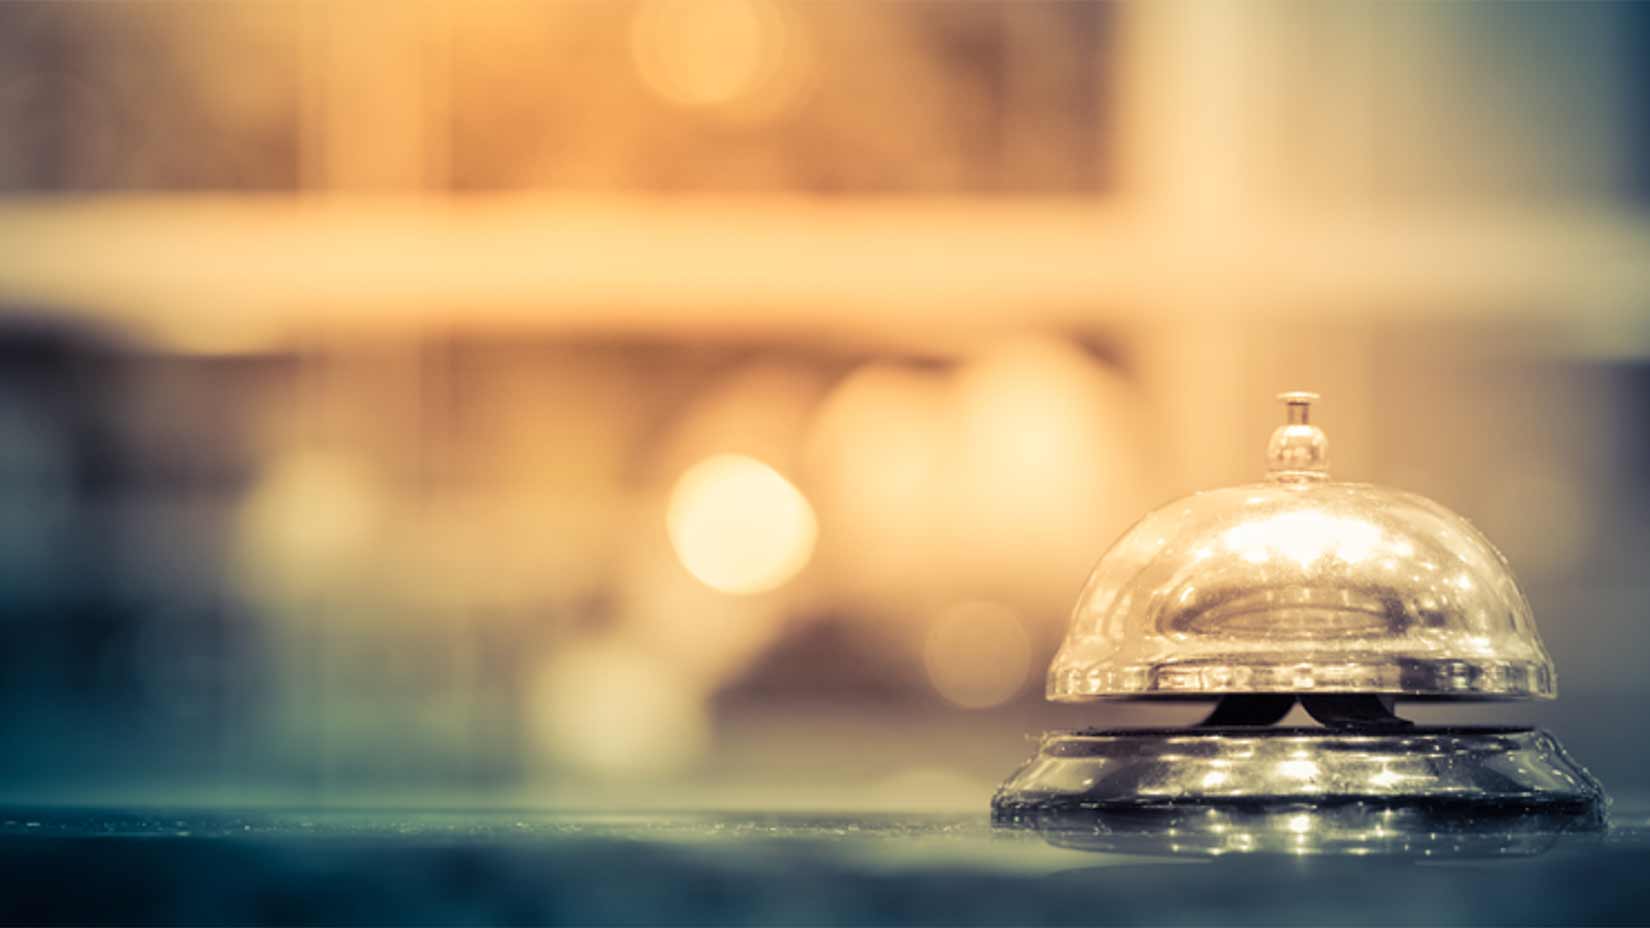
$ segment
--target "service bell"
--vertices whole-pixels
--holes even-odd
[[[992,802],[998,822],[1029,822],[1074,812],[1128,814],[1158,809],[1180,822],[1190,810],[1211,821],[1245,810],[1334,808],[1354,816],[1407,814],[1421,808],[1507,815],[1560,815],[1584,825],[1601,823],[1606,798],[1599,784],[1545,731],[1519,727],[1422,727],[1395,714],[1399,701],[1552,699],[1557,694],[1554,667],[1505,558],[1463,517],[1423,497],[1387,488],[1330,480],[1326,436],[1309,419],[1314,393],[1282,393],[1288,417],[1270,438],[1265,481],[1192,494],[1145,515],[1103,555],[1077,601],[1066,637],[1047,675],[1048,699],[1069,702],[1114,699],[1214,699],[1214,709],[1200,725],[1181,729],[1114,729],[1048,733],[1033,758],[1005,782]],[[1322,727],[1275,727],[1298,701]]]

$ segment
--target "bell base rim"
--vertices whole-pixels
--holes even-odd
[[[1152,856],[1213,858],[1231,854],[1270,856],[1379,856],[1427,859],[1528,857],[1543,854],[1563,843],[1604,841],[1607,822],[1602,804],[1565,804],[1518,807],[1354,800],[1269,804],[1183,802],[1152,806],[994,808],[991,826],[1006,831],[1034,831],[1052,846],[1091,852]]]
[[[1445,812],[1550,811],[1581,814],[1602,813],[1608,801],[1602,786],[1545,730],[1515,726],[1420,726],[1378,731],[1296,727],[1104,728],[1048,732],[1034,756],[1004,782],[992,800],[993,815],[1070,810],[1134,811],[1170,807],[1225,807],[1250,810],[1300,806],[1329,807],[1350,805],[1432,808]]]
[[[1607,826],[1608,799],[1601,785],[1545,730],[1514,726],[1419,726],[1387,732],[1313,728],[1233,728],[1116,728],[1048,732],[1035,755],[1003,784],[992,800],[992,823],[999,828],[1035,829],[1051,844],[1077,849],[1127,853],[1213,856],[1232,852],[1290,854],[1383,854],[1478,857],[1539,854],[1565,836],[1595,835]]]

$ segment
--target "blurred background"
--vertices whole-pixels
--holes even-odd
[[[1432,495],[1477,523],[1512,560],[1561,674],[1558,703],[1414,708],[1417,719],[1547,725],[1617,793],[1650,789],[1642,722],[1650,628],[1650,4],[834,2],[763,0],[0,3],[0,744],[0,799],[54,801],[979,809],[1044,727],[1193,721],[1197,706],[1045,705],[1041,677],[1091,562],[1135,517],[1183,492],[1258,479],[1280,389],[1317,389],[1336,475]]]

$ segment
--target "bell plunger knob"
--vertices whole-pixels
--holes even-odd
[[[1286,405],[1286,422],[1274,431],[1268,444],[1267,457],[1269,478],[1276,481],[1295,482],[1324,480],[1328,475],[1328,441],[1323,431],[1310,423],[1310,405],[1320,398],[1318,394],[1305,391],[1290,391],[1279,394],[1278,399]]]

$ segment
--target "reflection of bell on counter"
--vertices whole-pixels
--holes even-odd
[[[1374,486],[1330,481],[1325,434],[1308,421],[1313,393],[1287,393],[1288,421],[1271,436],[1266,482],[1197,493],[1162,507],[1135,524],[1100,560],[1077,603],[1066,638],[1048,674],[1050,700],[1209,698],[1218,699],[1210,716],[1192,728],[1092,730],[1048,733],[1033,758],[1007,780],[992,802],[998,822],[1044,824],[1076,813],[1137,823],[1155,810],[1175,822],[1278,812],[1277,833],[1301,832],[1299,811],[1335,810],[1336,822],[1405,818],[1422,809],[1474,816],[1553,817],[1584,828],[1603,822],[1603,790],[1548,733],[1530,728],[1419,727],[1393,714],[1396,701],[1551,699],[1556,694],[1553,666],[1503,556],[1463,518],[1422,497]],[[1323,727],[1274,728],[1298,701]]]

